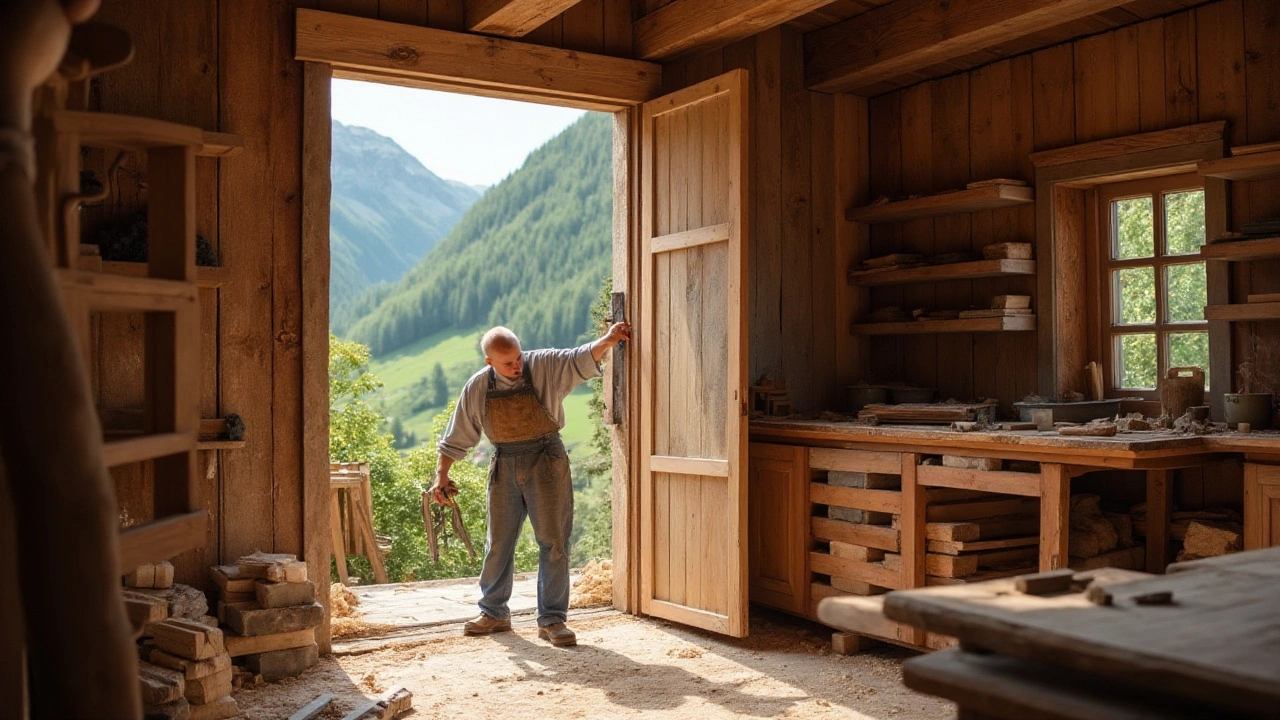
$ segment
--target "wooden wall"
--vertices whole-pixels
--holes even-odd
[[[461,0],[188,0],[105,0],[97,19],[129,30],[138,51],[131,65],[103,77],[93,94],[93,109],[149,116],[245,136],[246,152],[225,161],[201,160],[198,172],[198,232],[213,243],[231,277],[226,287],[203,291],[204,365],[201,405],[204,418],[239,413],[247,426],[246,448],[205,454],[203,501],[212,518],[206,547],[177,559],[179,581],[204,587],[208,566],[256,550],[303,553],[303,331],[301,206],[303,70],[293,59],[293,11],[300,6],[452,30],[463,29]],[[95,327],[100,360],[93,373],[99,400],[104,408],[127,411],[142,406],[141,317],[106,316]],[[630,52],[631,9],[628,0],[586,0],[525,38],[543,45],[625,56]],[[145,168],[125,164],[120,186],[104,206],[86,213],[87,232],[145,204]],[[121,508],[138,521],[150,519],[151,478],[146,468],[137,465],[114,472]],[[89,161],[104,170],[105,159],[94,156]]]
[[[970,181],[1005,176],[1034,180],[1026,153],[1211,120],[1228,120],[1231,145],[1280,141],[1280,6],[1268,0],[1223,0],[1192,9],[1023,55],[870,99],[870,183],[872,196],[924,193],[960,187]],[[1005,405],[1036,390],[1035,333],[1001,334],[871,339],[871,373],[877,381],[899,380],[939,389],[942,397],[999,397]],[[1034,211],[1027,207],[872,228],[871,255],[899,251],[929,254],[975,250],[990,242],[1034,239]],[[960,308],[1005,292],[1035,295],[1035,283],[1028,278],[877,289],[872,294],[873,306]],[[1233,221],[1280,214],[1280,183],[1273,181],[1236,185],[1231,197]],[[1274,292],[1280,285],[1280,262],[1237,264],[1232,268],[1232,301],[1243,302],[1247,293]],[[1234,336],[1237,361],[1251,356],[1250,334],[1277,335],[1276,323],[1237,326]]]

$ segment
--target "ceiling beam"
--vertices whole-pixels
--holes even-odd
[[[582,0],[465,0],[464,11],[465,25],[468,31],[506,37],[523,37],[577,4]]]
[[[844,22],[805,35],[805,63],[806,85],[813,90],[825,92],[863,92],[880,83],[917,72],[1035,32],[1080,19],[1124,4],[1130,0],[898,0]]]
[[[540,100],[567,106],[615,110],[633,106],[659,96],[661,89],[661,66],[654,63],[572,51],[505,39],[433,29],[299,8],[296,13],[295,59],[331,64],[335,77],[369,79],[418,87],[450,87],[475,94]]]
[[[633,44],[637,58],[648,60],[668,59],[699,49],[705,49],[728,44],[793,20],[832,2],[832,0],[676,0],[633,22]]]

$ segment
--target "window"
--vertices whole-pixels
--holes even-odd
[[[1101,314],[1104,326],[1103,353],[1106,358],[1109,390],[1146,394],[1154,391],[1170,367],[1195,366],[1204,369],[1207,384],[1209,367],[1208,327],[1203,314],[1207,303],[1206,266],[1197,253],[1205,241],[1205,198],[1201,182],[1196,175],[1180,175],[1098,187],[1099,213]]]

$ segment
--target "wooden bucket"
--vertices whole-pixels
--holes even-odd
[[[1169,368],[1165,377],[1161,382],[1160,391],[1161,405],[1164,413],[1175,419],[1182,416],[1186,412],[1188,407],[1204,405],[1204,371],[1197,366]]]

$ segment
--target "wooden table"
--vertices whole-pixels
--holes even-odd
[[[1065,713],[1068,707],[1094,708],[1088,713],[1062,714],[1055,717],[1147,717],[1120,712],[1127,707],[1170,707],[1194,717],[1280,717],[1280,547],[1169,566],[1169,574],[1107,585],[1114,599],[1110,606],[1092,605],[1080,591],[1033,597],[1016,591],[1014,579],[895,592],[885,597],[884,613],[890,619],[958,638],[963,649],[909,660],[904,666],[904,682],[910,686],[960,702],[962,717],[1027,717],[1029,704],[1049,689],[1072,701],[1055,705]],[[1133,598],[1158,591],[1172,591],[1173,603],[1165,605],[1138,605]],[[838,614],[843,597],[823,600],[823,609]],[[975,657],[973,650],[996,655]]]

